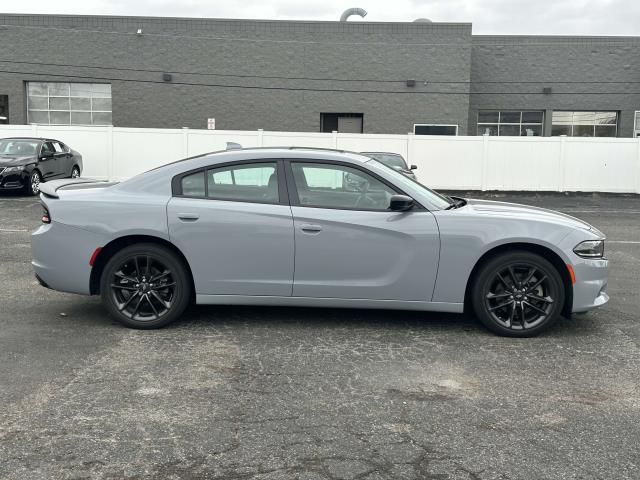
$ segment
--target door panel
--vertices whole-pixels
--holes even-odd
[[[42,144],[41,152],[41,156],[46,155],[46,157],[40,159],[38,163],[38,167],[40,171],[45,179],[54,178],[59,175],[59,160],[56,154],[54,146],[51,142],[46,142]]]
[[[288,205],[250,203],[204,199],[173,197],[169,203],[167,209],[170,238],[185,255],[192,269],[197,294],[210,295],[259,295],[290,296],[292,291],[294,246],[292,211]]]
[[[296,248],[293,296],[330,298],[427,301],[431,300],[437,272],[439,249],[439,231],[434,217],[429,211],[419,210],[407,212],[340,210],[294,206],[292,210],[294,218]]]

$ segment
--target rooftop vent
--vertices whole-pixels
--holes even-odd
[[[367,15],[367,11],[361,8],[349,8],[343,12],[340,18],[340,22],[346,22],[349,17],[355,15],[359,16],[363,18]]]

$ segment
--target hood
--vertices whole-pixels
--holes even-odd
[[[528,218],[532,220],[546,221],[552,223],[560,224],[575,228],[589,230],[604,237],[603,234],[589,224],[579,219],[563,213],[542,208],[512,203],[475,199],[466,199],[469,205],[472,209],[480,214],[519,218]]]
[[[27,156],[18,156],[12,155],[0,154],[0,168],[15,166],[27,165],[27,164],[35,162],[35,156],[31,155]]]

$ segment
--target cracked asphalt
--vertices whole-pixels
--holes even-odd
[[[97,299],[52,292],[36,285],[30,265],[29,232],[38,226],[40,210],[34,199],[0,193],[0,479],[309,479],[636,479],[640,477],[640,273],[640,197],[595,195],[499,195],[499,199],[554,208],[590,221],[609,235],[607,256],[611,259],[610,303],[600,310],[562,321],[544,335],[530,340],[493,337],[471,318],[455,315],[384,311],[238,307],[193,307],[181,322],[159,331],[130,331],[109,319]]]

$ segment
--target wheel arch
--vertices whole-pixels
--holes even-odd
[[[91,271],[90,280],[90,295],[98,295],[100,292],[100,278],[105,267],[111,257],[124,248],[133,245],[143,243],[150,243],[165,247],[177,255],[184,265],[187,270],[192,286],[192,294],[195,295],[195,288],[192,271],[188,261],[180,249],[166,239],[150,235],[127,235],[113,240],[104,246],[96,257]]]
[[[562,314],[567,317],[571,315],[573,300],[573,284],[568,270],[566,264],[560,256],[550,248],[542,245],[524,242],[515,242],[498,245],[494,247],[483,254],[475,264],[467,281],[465,290],[464,305],[465,313],[469,313],[473,311],[471,300],[471,291],[480,268],[490,260],[504,253],[516,251],[524,251],[540,255],[549,261],[556,269],[560,275],[563,283],[565,294],[565,299]]]

